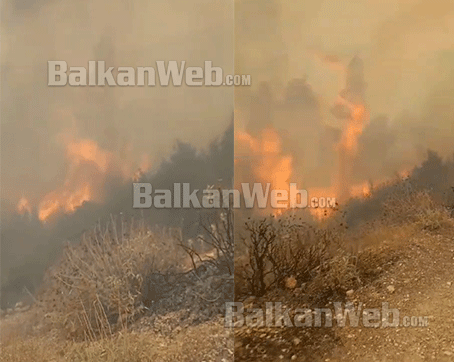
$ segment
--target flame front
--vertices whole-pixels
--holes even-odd
[[[351,116],[347,121],[346,127],[344,129],[342,133],[341,140],[339,144],[339,148],[344,151],[353,156],[357,155],[358,147],[358,140],[362,133],[365,125],[366,115],[366,110],[363,104],[355,105],[351,104],[346,101],[345,102],[350,110]]]
[[[85,184],[78,189],[72,191],[64,189],[60,191],[54,191],[46,195],[39,205],[38,216],[39,220],[44,222],[52,215],[59,211],[62,211],[68,214],[74,213],[78,208],[88,201],[93,200],[93,193],[89,184]]]
[[[38,209],[38,217],[40,221],[45,222],[53,215],[58,212],[63,212],[67,214],[73,213],[86,202],[91,201],[101,201],[99,197],[95,198],[95,189],[100,193],[101,185],[108,171],[113,158],[113,154],[101,148],[95,141],[87,139],[83,139],[69,142],[66,146],[66,157],[68,161],[67,175],[63,186],[46,194],[39,204]]]
[[[82,162],[89,162],[93,163],[98,167],[100,171],[105,172],[108,170],[109,162],[112,156],[109,152],[101,149],[95,141],[87,139],[78,141],[69,143],[67,147],[67,157],[71,160],[74,165],[78,165]]]
[[[111,152],[100,147],[94,140],[86,139],[75,139],[71,137],[65,137],[65,141],[67,168],[66,176],[62,185],[47,193],[37,204],[37,216],[40,221],[44,223],[48,221],[52,216],[59,213],[72,214],[87,202],[103,202],[103,190],[109,176],[114,175],[119,176],[123,181],[140,178],[143,173],[149,170],[151,166],[150,160],[147,155],[143,155],[137,171],[133,172],[134,167],[134,163],[130,161],[121,160]],[[17,212],[22,215],[26,213],[32,214],[32,208],[28,199],[22,197],[16,207]]]
[[[260,135],[255,137],[245,131],[236,131],[236,138],[237,145],[242,151],[242,158],[235,158],[236,165],[241,162],[243,166],[252,172],[253,181],[265,184],[270,183],[270,190],[284,190],[289,192],[289,181],[292,175],[292,156],[283,154],[282,147],[282,140],[276,129],[269,127],[261,131]],[[281,209],[277,209],[272,212],[276,215],[281,214],[290,204],[281,203],[287,207]]]

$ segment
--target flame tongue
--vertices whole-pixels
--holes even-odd
[[[251,170],[252,174],[252,181],[264,184],[269,183],[271,190],[284,190],[289,192],[289,181],[292,175],[292,157],[288,155],[283,155],[282,148],[282,140],[276,129],[269,127],[261,131],[260,136],[254,137],[245,131],[237,131],[235,136],[238,146],[244,153],[245,159],[235,159],[237,165],[240,161],[244,167]],[[273,210],[274,215],[281,214],[285,208]]]
[[[342,134],[342,137],[339,145],[341,149],[353,156],[357,154],[358,148],[358,140],[363,131],[365,125],[366,115],[366,111],[364,105],[360,104],[358,105],[350,105],[351,109],[351,117],[348,119],[347,124]]]
[[[124,181],[133,179],[140,176],[151,167],[149,159],[146,155],[143,156],[139,166],[141,171],[132,172],[134,162],[123,162],[111,152],[103,149],[94,141],[89,139],[83,139],[75,140],[71,137],[62,137],[66,142],[67,173],[63,185],[46,194],[38,204],[37,211],[37,216],[41,222],[47,222],[49,218],[58,213],[72,214],[85,203],[90,201],[95,202],[103,202],[103,191],[109,175],[114,174],[118,176]],[[26,213],[32,214],[32,209],[28,200],[24,197],[22,197],[16,207],[17,212],[22,215]]]
[[[100,171],[105,172],[107,171],[112,155],[110,152],[103,150],[99,147],[97,143],[91,140],[79,140],[81,141],[73,142],[69,143],[67,147],[67,155],[68,159],[70,159],[72,163],[78,165],[83,162],[87,162],[95,164],[99,169]]]

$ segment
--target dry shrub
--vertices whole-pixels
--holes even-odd
[[[383,204],[383,217],[387,224],[395,225],[413,223],[424,229],[432,231],[439,229],[452,223],[448,209],[441,204],[435,201],[430,192],[426,190],[417,190],[413,189],[410,183],[405,183],[392,194],[391,194]]]
[[[376,278],[382,273],[388,262],[393,261],[394,255],[368,249],[361,251],[352,249],[352,240],[364,237],[358,230],[354,232],[333,222],[328,222],[315,226],[299,221],[292,217],[283,217],[277,221],[273,219],[249,220],[246,224],[246,234],[244,240],[248,250],[247,254],[237,257],[235,284],[237,298],[250,294],[260,297],[276,288],[281,289],[293,289],[298,288],[311,299],[321,303],[338,298],[344,298],[348,289],[356,289]],[[383,233],[375,237],[383,237]],[[392,233],[397,233],[395,227]]]
[[[293,217],[283,217],[277,220],[273,219],[250,220],[245,223],[246,236],[243,237],[243,241],[247,248],[247,255],[237,259],[235,284],[237,295],[250,294],[257,296],[261,296],[274,287],[286,288],[289,280],[294,280],[293,288],[315,281],[319,282],[320,278],[332,278],[333,282],[326,282],[327,288],[331,288],[331,284],[336,284],[336,278],[344,285],[344,280],[351,279],[347,276],[350,271],[349,265],[346,265],[344,275],[335,276],[336,272],[341,270],[341,259],[332,258],[341,252],[343,235],[342,231],[334,227],[315,227]]]
[[[233,275],[234,271],[234,217],[232,208],[226,207],[209,214],[202,218],[200,224],[203,232],[199,234],[196,239],[198,246],[190,245],[183,240],[180,240],[179,245],[189,255],[193,267],[196,271],[198,265],[203,262],[207,262],[213,265],[220,271]]]
[[[61,259],[48,272],[37,298],[50,328],[65,331],[67,338],[93,340],[97,338],[110,336],[116,328],[122,327],[141,313],[144,308],[144,281],[151,273],[163,273],[175,268],[182,259],[182,253],[177,246],[172,230],[151,231],[131,224],[126,233],[123,225],[119,228],[114,221],[104,229],[99,226],[92,232],[85,235],[79,245],[66,244]]]
[[[279,221],[280,229],[279,236],[277,242],[272,245],[270,257],[274,281],[281,288],[285,279],[291,276],[295,277],[299,284],[305,283],[313,279],[316,274],[318,274],[318,269],[331,257],[332,253],[337,247],[340,235],[334,229],[324,228],[317,228],[305,223],[298,222],[292,218],[286,218]]]
[[[357,267],[357,257],[343,250],[339,250],[338,253],[327,260],[320,266],[318,272],[313,280],[308,284],[308,292],[319,297],[344,296],[346,291],[352,288],[359,286],[361,282]]]
[[[247,260],[245,266],[237,268],[243,272],[241,277],[246,283],[246,290],[253,295],[260,296],[264,295],[267,290],[266,278],[271,272],[269,267],[271,248],[277,236],[277,230],[274,224],[270,220],[264,219],[262,220],[250,220],[245,223],[245,228],[247,236],[243,237],[243,242],[247,249]],[[240,283],[238,279],[235,284]]]

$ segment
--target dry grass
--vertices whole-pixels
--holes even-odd
[[[182,361],[230,359],[233,346],[228,345],[231,339],[219,318],[197,319],[198,323],[184,323],[178,318],[177,326],[165,334],[151,322],[155,316],[157,307],[162,314],[163,323],[171,323],[166,318],[172,318],[171,307],[166,316],[166,306],[171,298],[162,292],[168,287],[174,302],[176,292],[180,298],[189,298],[196,305],[198,300],[191,293],[197,294],[199,284],[191,282],[191,262],[181,245],[181,235],[178,230],[160,229],[149,230],[139,225],[119,226],[113,219],[111,225],[103,229],[98,226],[93,232],[87,233],[77,245],[67,244],[61,257],[47,273],[41,289],[36,296],[36,304],[26,312],[10,314],[1,320],[1,342],[2,354],[0,361]],[[196,278],[203,288],[199,293],[203,300],[205,292],[210,291],[223,280],[223,274],[214,276],[206,266],[204,276],[200,275]],[[222,287],[216,288],[217,300],[221,297],[227,283],[222,282]],[[205,311],[215,304],[207,302]],[[147,305],[152,305],[153,315]],[[197,310],[194,304],[192,312]]]
[[[413,190],[410,185],[401,191],[404,192],[396,192],[390,195],[383,205],[384,214],[383,217],[386,222],[393,225],[406,223],[409,224],[413,223],[424,229],[433,231],[445,226],[449,226],[452,220],[448,209],[439,203],[435,201],[431,194],[426,190]]]
[[[76,245],[67,244],[60,261],[47,272],[44,284],[37,296],[39,309],[45,317],[48,329],[58,329],[63,337],[79,340],[95,340],[99,337],[109,337],[117,328],[122,328],[144,311],[144,284],[148,275],[158,272],[165,273],[179,266],[184,257],[170,231],[165,233],[161,230],[160,234],[141,228],[128,227],[128,233],[118,231],[113,221],[110,226],[104,229],[98,227],[91,233],[84,236],[81,243]]]
[[[80,362],[84,361],[89,362],[147,362],[200,361],[204,360],[219,361],[223,358],[228,361],[233,354],[232,338],[229,334],[229,330],[224,327],[221,321],[214,321],[186,329],[167,337],[151,332],[138,333],[129,331],[120,333],[111,338],[105,338],[92,342],[55,341],[46,336],[29,338],[24,340],[20,338],[2,347],[0,361],[7,362],[56,362],[65,361]]]
[[[408,181],[383,186],[390,188],[385,192],[379,190],[380,203],[373,199],[374,208],[379,203],[378,216],[374,220],[366,222],[352,229],[347,228],[345,212],[340,211],[328,220],[316,225],[311,225],[289,218],[280,220],[276,225],[275,220],[247,221],[245,231],[247,235],[244,238],[248,251],[245,255],[237,256],[236,271],[236,295],[241,298],[258,290],[262,291],[261,295],[276,288],[285,289],[285,282],[290,278],[297,281],[294,287],[300,287],[320,302],[325,302],[333,298],[344,297],[347,290],[357,288],[369,282],[393,262],[399,253],[399,249],[414,235],[424,230],[430,232],[454,226],[454,221],[447,207],[439,201],[428,191],[414,188]],[[362,203],[367,204],[371,199],[364,199]]]

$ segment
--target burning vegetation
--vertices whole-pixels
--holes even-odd
[[[33,208],[28,200],[23,196],[17,205],[17,212],[22,215],[26,212],[31,216],[36,209],[36,216],[42,223],[46,223],[49,219],[61,213],[71,215],[86,202],[103,203],[104,199],[103,191],[109,178],[115,177],[123,183],[138,179],[151,168],[148,156],[143,154],[140,164],[134,168],[137,163],[121,161],[113,152],[101,148],[95,141],[88,139],[77,139],[67,138],[65,145],[66,173],[63,185],[49,192],[36,202]]]
[[[264,310],[265,303],[273,301],[283,302],[290,309],[312,306],[329,309],[333,302],[357,302],[360,296],[377,303],[395,291],[394,285],[386,289],[384,285],[396,283],[399,267],[410,261],[423,259],[419,250],[434,249],[446,268],[452,269],[452,259],[442,257],[447,251],[451,257],[454,225],[454,157],[425,149],[416,139],[414,130],[399,128],[398,122],[393,124],[383,115],[371,117],[366,95],[363,60],[356,56],[344,67],[338,57],[324,57],[322,61],[340,71],[345,80],[332,107],[313,91],[307,79],[292,79],[284,90],[274,79],[259,86],[256,92],[238,97],[242,118],[237,123],[243,126],[236,133],[236,182],[276,183],[276,174],[287,183],[296,182],[299,189],[307,189],[309,197],[331,197],[338,201],[336,208],[277,212],[270,210],[237,213],[235,252],[235,300],[243,303],[245,310]],[[240,327],[235,332],[235,356],[238,361],[261,360],[267,361],[304,359],[308,356],[316,361],[331,358],[352,337],[332,328],[290,328],[277,331],[263,327],[258,320],[256,325]],[[264,138],[273,136],[273,152],[266,152]],[[426,272],[415,262],[413,273],[420,275]],[[403,145],[407,152],[400,154],[390,153]],[[279,167],[288,159],[287,168]]]
[[[292,155],[282,155],[282,141],[276,129],[270,127],[263,130],[258,137],[254,137],[245,131],[237,131],[235,138],[238,152],[235,159],[238,167],[247,167],[252,166],[251,171],[252,173],[250,181],[264,183],[269,183],[271,189],[289,191],[289,184],[292,174]],[[283,209],[273,210],[276,215],[280,214]]]
[[[128,360],[141,361],[173,360],[190,361],[210,358],[231,360],[233,352],[231,332],[224,328],[220,318],[224,315],[225,302],[233,299],[233,213],[229,208],[201,214],[194,210],[171,210],[168,215],[155,210],[138,213],[131,211],[131,173],[118,165],[119,161],[112,152],[108,152],[89,139],[68,143],[66,155],[68,161],[67,184],[46,196],[57,200],[59,208],[44,221],[15,219],[25,232],[21,234],[15,230],[1,235],[28,237],[51,244],[53,255],[48,248],[39,249],[28,261],[27,268],[8,269],[9,283],[2,285],[2,304],[6,311],[1,318],[2,359],[45,360],[64,359],[79,360],[83,355],[89,361],[100,359],[115,360],[121,355]],[[146,161],[134,176],[163,188],[170,187],[177,178],[185,179],[196,187],[206,187],[207,182],[219,182],[219,176],[230,183],[232,170],[224,166],[231,158],[233,147],[233,129],[228,129],[222,137],[213,141],[207,150],[198,150],[189,144],[178,142],[174,153],[167,159],[163,160],[155,172],[146,174]],[[86,202],[71,204],[69,194],[78,189],[68,186],[88,184],[95,193],[104,187],[108,177],[117,175],[122,182],[103,198],[96,199],[96,194],[92,193]],[[20,202],[21,210],[35,212],[24,199]],[[23,283],[31,280],[30,272],[36,277],[35,289]],[[196,353],[180,346],[199,346]],[[193,174],[195,168],[206,169],[206,173]],[[99,200],[98,208],[89,208],[94,200]],[[47,346],[36,351],[36,345]],[[69,204],[74,205],[74,209],[64,207]],[[45,270],[43,280],[38,276]],[[60,216],[51,222],[55,214]],[[156,345],[166,346],[156,349]]]

